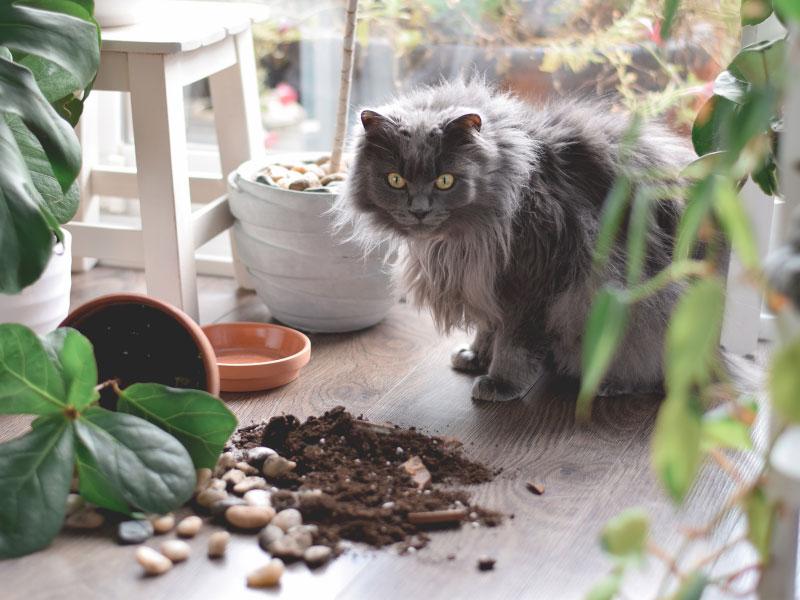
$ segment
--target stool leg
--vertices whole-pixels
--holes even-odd
[[[138,54],[130,53],[128,62],[138,186],[140,197],[145,270],[148,294],[179,307],[196,321],[199,317],[196,278],[196,272],[188,173],[183,92],[177,60],[174,55]]]
[[[214,110],[215,125],[220,152],[222,172],[225,177],[242,163],[263,154],[263,130],[261,117],[257,75],[252,34],[250,29],[234,35],[238,63],[209,77],[211,97]],[[234,269],[237,282],[242,288],[254,289],[243,265],[238,260],[231,229],[231,244],[234,260]]]

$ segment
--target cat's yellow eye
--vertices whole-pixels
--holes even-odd
[[[442,174],[436,179],[435,184],[436,187],[441,190],[446,190],[452,187],[454,182],[454,178],[452,174]]]
[[[396,189],[401,189],[406,186],[406,182],[404,178],[400,174],[396,173],[390,173],[387,177],[390,186]]]

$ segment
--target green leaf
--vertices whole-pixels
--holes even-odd
[[[625,176],[619,176],[615,180],[603,204],[600,229],[597,240],[594,260],[596,268],[602,270],[606,264],[629,203],[632,186],[630,178]]]
[[[109,478],[104,474],[91,454],[80,442],[75,447],[75,458],[78,472],[79,492],[84,499],[101,507],[125,514],[131,515],[131,508]]]
[[[42,94],[31,72],[26,68],[4,59],[0,59],[0,81],[3,81],[3,93],[0,97],[0,111],[18,115],[40,142],[63,192],[67,191],[75,179],[81,166],[81,151],[79,142],[73,129],[53,108]]]
[[[774,518],[777,507],[775,503],[770,501],[765,492],[760,486],[755,486],[744,500],[743,507],[747,515],[748,523],[748,539],[758,552],[762,562],[767,563],[768,559]]]
[[[680,220],[673,260],[677,262],[687,259],[694,254],[699,230],[702,223],[711,210],[712,206],[712,196],[714,192],[715,177],[708,177],[692,184],[689,189],[687,203]]]
[[[796,23],[800,23],[800,4],[795,0],[773,0],[775,11],[781,15],[784,20],[789,19],[793,19]]]
[[[612,600],[619,590],[622,581],[623,571],[617,571],[608,575],[594,585],[585,596],[585,600]]]
[[[673,600],[701,600],[703,593],[709,583],[708,577],[700,572],[694,572],[685,580],[673,597]]]
[[[99,63],[98,27],[82,18],[71,16],[80,5],[69,0],[55,0],[48,3],[48,11],[9,2],[0,3],[0,44],[19,51],[43,57],[60,66],[76,77],[81,90],[94,79]],[[66,14],[51,12],[56,9]]]
[[[38,56],[28,54],[15,61],[20,65],[26,67],[31,71],[42,93],[48,102],[52,103],[81,89],[77,79],[69,72],[51,61]]]
[[[654,470],[658,475],[664,487],[675,502],[681,502],[691,486],[702,458],[701,447],[701,411],[696,399],[670,395],[664,401],[659,411],[652,439],[651,456]]]
[[[718,447],[745,450],[749,450],[753,448],[749,427],[740,421],[733,419],[729,414],[705,414],[702,423],[702,444],[705,451]]]
[[[74,216],[78,209],[80,197],[79,188],[77,181],[73,182],[66,193],[62,192],[60,184],[56,179],[49,161],[40,143],[16,115],[7,115],[6,120],[10,128],[30,174],[31,181],[38,192],[48,211],[53,215],[55,222],[62,224],[69,222]]]
[[[66,327],[62,327],[40,338],[47,355],[61,374],[67,394],[67,404],[80,411],[87,406],[99,399],[99,393],[94,389],[97,384],[97,368],[91,342],[76,330]]]
[[[775,155],[771,152],[767,152],[763,158],[763,162],[761,167],[751,172],[751,176],[753,180],[759,187],[765,195],[771,196],[780,195],[780,189],[777,174],[777,166],[775,162]]]
[[[715,151],[703,155],[688,164],[680,173],[680,177],[694,180],[698,180],[706,178],[721,167],[732,163],[730,152],[724,151]]]
[[[701,156],[715,151],[726,150],[725,135],[729,131],[738,107],[736,103],[722,96],[714,95],[706,101],[696,116],[691,133],[692,141],[695,152]]]
[[[768,130],[777,110],[778,95],[774,88],[770,87],[752,96],[752,100],[743,105],[736,116],[734,124],[730,124],[730,129],[726,132],[725,141],[725,148],[731,151],[737,157],[747,143],[755,136]]]
[[[780,88],[785,72],[784,58],[785,54],[786,43],[783,38],[754,43],[745,47],[735,56],[728,69],[740,74],[749,82],[755,86],[762,87],[769,85],[776,88]]]
[[[718,360],[718,349],[722,320],[724,297],[724,288],[720,280],[716,278],[695,280],[680,299],[671,316],[666,334],[665,381],[668,392],[673,392],[685,396],[693,385],[710,382],[713,370]]]
[[[664,17],[661,26],[661,38],[665,41],[670,38],[672,27],[680,0],[664,0]]]
[[[589,420],[591,414],[591,402],[611,363],[625,331],[627,321],[628,307],[622,298],[621,291],[610,286],[599,292],[594,301],[586,323],[583,343],[581,387],[576,408],[576,414],[579,419]]]
[[[203,391],[186,389],[176,389],[157,384],[147,384],[137,383],[126,388],[119,394],[117,410],[143,418],[163,429],[179,440],[191,455],[195,468],[213,468],[224,446],[237,424],[237,419],[227,408],[221,400]]]
[[[0,556],[16,557],[44,548],[60,530],[66,514],[66,502],[73,470],[73,439],[72,430],[67,420],[54,414],[24,436],[0,445],[0,489],[4,490],[0,496]]]
[[[732,73],[726,70],[720,73],[717,77],[714,84],[714,94],[737,104],[742,104],[746,102],[748,98],[751,85],[748,82],[737,79]]]
[[[792,422],[800,422],[800,372],[800,339],[795,339],[792,343],[776,351],[773,355],[769,369],[769,385],[772,404],[785,420]]]
[[[601,543],[604,550],[615,556],[622,557],[634,556],[639,557],[643,556],[646,547],[649,525],[649,516],[645,510],[637,507],[626,510],[606,523],[601,534]]]
[[[750,218],[744,208],[739,195],[733,183],[728,178],[720,178],[715,184],[714,207],[715,213],[720,222],[727,237],[732,243],[743,264],[750,269],[757,270],[759,266],[759,254]]]
[[[648,226],[652,212],[653,204],[645,189],[639,187],[634,199],[629,221],[627,241],[627,287],[632,287],[640,283],[644,269],[646,255]]]
[[[66,391],[61,378],[39,339],[33,331],[19,324],[1,324],[0,329],[0,414],[64,414]]]
[[[49,220],[37,198],[37,193],[13,135],[4,119],[0,118],[0,293],[13,294],[38,279],[51,257],[54,241]]]
[[[112,412],[92,405],[86,409],[75,422],[75,429],[79,440],[95,461],[98,469],[107,479],[111,487],[134,508],[142,511],[162,514],[179,506],[191,497],[196,481],[195,470],[189,455],[182,445],[172,436],[144,420],[131,415]]]
[[[742,0],[740,13],[742,26],[752,25],[756,25],[762,22],[770,16],[773,12],[771,0]]]

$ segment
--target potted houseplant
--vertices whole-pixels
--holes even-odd
[[[230,208],[235,217],[234,236],[241,260],[247,268],[257,292],[276,319],[291,326],[310,331],[329,332],[358,330],[375,324],[383,318],[394,302],[384,248],[376,249],[366,255],[355,243],[336,239],[331,234],[333,219],[328,213],[346,168],[343,154],[353,63],[357,0],[349,0],[348,4],[336,132],[332,154],[325,165],[315,163],[312,156],[289,157],[265,169],[264,161],[250,161],[240,166],[228,179]]]
[[[0,4],[0,141],[0,297],[0,321],[25,321],[41,332],[52,330],[67,313],[70,282],[69,235],[58,227],[69,221],[77,210],[79,195],[75,180],[81,165],[80,145],[73,129],[81,115],[83,102],[93,82],[99,63],[99,28],[93,18],[91,1],[55,0],[46,3],[47,9],[10,2]],[[30,289],[47,268],[46,279],[36,288]],[[24,289],[23,297],[14,297]]]

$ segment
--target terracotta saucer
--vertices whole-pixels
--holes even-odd
[[[252,322],[232,322],[210,325],[202,328],[209,340],[216,354],[220,377],[220,386],[222,391],[251,391],[271,389],[293,381],[298,375],[301,368],[309,362],[311,345],[307,335],[293,329],[277,325]]]

